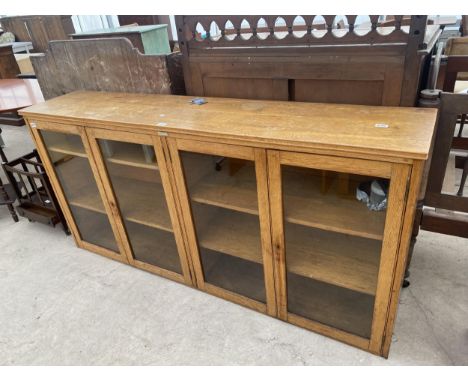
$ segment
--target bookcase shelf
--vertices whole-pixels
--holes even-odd
[[[286,208],[284,217],[286,221],[310,227],[372,239],[381,240],[385,219],[385,212],[371,211],[362,203],[354,199],[344,199],[336,195],[336,184],[332,184],[326,195],[320,192],[320,180],[315,177],[304,178],[300,173],[287,172],[283,180],[285,185],[283,197]],[[195,201],[251,214],[258,215],[258,205],[256,185],[250,181],[243,181],[251,178],[251,168],[246,167],[237,172],[227,183],[226,178],[228,169],[223,169],[223,172],[212,171],[207,177],[202,178],[194,188],[191,194],[191,199]]]
[[[158,170],[158,166],[156,161],[147,161],[144,156],[143,148],[141,145],[133,144],[126,144],[121,142],[111,141],[112,155],[106,157],[106,161],[110,162],[134,167],[145,168],[154,170]]]
[[[59,145],[54,145],[48,146],[49,151],[56,153],[61,154],[76,156],[80,157],[87,158],[86,154],[81,148],[76,146],[72,144],[68,144],[64,143]]]
[[[164,95],[93,92],[74,92],[22,110],[68,224],[78,246],[157,274],[382,356],[388,356],[410,240],[416,202],[425,161],[429,153],[437,111],[428,109],[397,108],[218,98],[207,97],[204,105],[192,105],[192,97]],[[382,211],[373,211],[355,197],[357,189],[368,191],[371,184],[375,184],[370,198],[384,206]],[[375,124],[388,124],[388,129],[374,129]]]
[[[379,241],[325,231],[288,223],[285,229],[288,244],[286,248],[287,264],[288,271],[292,273],[371,295],[375,295],[377,279],[376,277],[379,265],[381,244]],[[199,227],[197,233],[199,244],[203,248],[237,257],[256,263],[262,264],[262,258],[259,221],[255,216],[226,209],[206,206],[198,209],[197,214],[207,218]]]
[[[114,187],[119,189],[119,195],[122,199],[121,204],[125,206],[131,206],[122,210],[126,220],[170,232],[173,231],[172,226],[165,202],[165,196],[161,184],[157,183],[140,181],[134,179],[118,178],[114,182]],[[93,188],[83,185],[69,196],[69,204],[101,213],[106,213],[100,197],[95,192]]]

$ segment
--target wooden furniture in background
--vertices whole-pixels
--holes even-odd
[[[316,16],[176,16],[178,37],[183,55],[184,72],[187,94],[201,96],[210,96],[319,102],[398,106],[415,106],[421,84],[425,82],[432,48],[440,33],[440,27],[436,25],[426,26],[427,16],[411,16],[410,26],[402,26],[403,16],[394,16],[394,26],[382,26],[378,16],[370,16],[367,30],[354,25],[356,16],[347,16],[346,22],[341,27],[334,16],[325,16],[325,25],[315,23]],[[220,33],[213,36],[209,33],[217,27]],[[302,24],[297,20],[302,17]]]
[[[454,93],[457,82],[460,77],[460,74],[468,74],[468,54],[466,55],[448,56],[447,61],[444,72],[444,78],[443,91]],[[468,110],[466,110],[458,116],[457,122],[461,123],[458,136],[454,137],[450,137],[452,144],[452,148],[455,149],[468,150],[468,138],[462,136],[463,128],[463,124],[466,119],[466,117]]]
[[[70,36],[74,39],[105,38],[114,37],[123,37],[129,39],[133,46],[138,49],[141,53],[149,55],[167,54],[171,54],[167,29],[167,25],[162,24],[160,25],[130,26],[124,27],[102,29],[77,33]]]
[[[468,94],[457,94],[441,92],[439,103],[439,118],[433,153],[424,200],[424,208],[421,219],[421,229],[446,234],[468,238],[468,220],[467,216],[468,210],[468,197],[461,192],[466,180],[468,157],[468,138],[461,138],[454,137],[458,116],[468,112]],[[453,148],[458,150],[454,164],[456,168],[462,169],[462,174],[461,184],[457,192],[449,192],[444,189],[450,155]]]
[[[174,33],[171,22],[171,17],[168,15],[118,15],[119,24],[122,26],[134,24],[141,25],[145,25],[166,24],[171,52],[175,51],[174,50],[174,45],[178,42],[174,40],[173,36],[177,35],[177,33]]]
[[[10,43],[12,46],[13,52],[14,54],[21,53],[23,52],[28,53],[32,50],[33,50],[33,46],[31,42],[27,41],[23,41],[25,42],[14,42]]]
[[[190,104],[191,97],[164,95],[86,92],[75,92],[23,110],[35,142],[76,242],[81,247],[200,289],[286,321],[318,332],[379,355],[388,356],[423,165],[427,158],[436,117],[436,110],[211,98],[202,106]],[[356,200],[356,186],[379,180],[389,187],[386,211],[372,211],[363,203]],[[340,122],[345,115],[347,124]]]
[[[31,41],[34,48],[34,52],[46,52],[49,41],[56,40],[61,40],[68,39],[70,34],[75,32],[72,20],[70,15],[32,15],[30,16],[24,16],[4,17],[0,18],[0,24],[5,31],[12,32],[15,36],[17,41]]]
[[[48,99],[74,91],[79,90],[114,91],[144,93],[183,94],[185,90],[182,74],[180,54],[158,55],[145,55],[141,53],[125,38],[108,38],[104,39],[96,39],[57,41],[50,42],[48,51],[45,55],[31,57],[31,62],[45,98]]]
[[[10,79],[15,78],[20,72],[19,67],[15,58],[11,44],[4,44],[0,46],[0,79]]]
[[[22,53],[18,53],[20,54],[15,54],[15,58],[18,64],[20,71],[20,75],[16,77],[25,76],[35,76],[34,70],[31,61],[31,57],[34,56],[38,56],[42,54],[40,53],[28,53],[30,54]]]
[[[118,15],[119,25],[122,26],[127,26],[132,24],[143,25],[149,25],[161,24],[165,23],[159,19],[161,18],[157,15]]]
[[[461,28],[461,32],[462,36],[468,36],[468,15],[462,15]]]
[[[445,55],[450,56],[468,56],[468,37],[459,37],[457,38],[452,38],[448,39],[446,44],[445,51]],[[457,76],[457,80],[466,81],[468,80],[468,73],[464,72],[459,72]],[[450,86],[453,84],[449,84],[446,86]]]
[[[461,150],[468,153],[468,138],[459,135],[454,137],[456,123],[462,123],[463,117],[468,111],[468,95],[463,94],[453,94],[457,80],[458,74],[463,71],[468,72],[468,56],[447,56],[440,66],[434,64],[431,70],[435,71],[434,83],[437,89],[423,91],[419,106],[439,109],[440,114],[429,161],[426,164],[416,210],[411,243],[411,247],[415,246],[420,229],[457,236],[468,237],[468,224],[465,217],[457,212],[468,212],[466,206],[466,197],[462,199],[463,174],[458,192],[447,192],[448,187],[454,189],[455,178],[445,180],[447,174],[453,174],[456,167],[464,171],[468,158],[464,155],[451,156],[451,149]],[[457,108],[461,113],[453,118],[452,111]],[[443,89],[444,106],[441,105],[441,94],[439,88]],[[410,266],[412,250],[407,263],[407,270]],[[453,108],[447,107],[451,99],[454,103]],[[452,98],[447,91],[458,97]],[[447,169],[449,164],[455,168]],[[461,134],[462,125],[459,130]]]
[[[33,79],[2,79],[0,82],[0,124],[20,126],[24,125],[24,119],[18,114],[18,110],[35,104],[44,100],[42,93],[37,80]]]
[[[16,200],[15,198],[15,194],[13,188],[11,184],[5,184],[3,183],[1,177],[0,180],[0,206],[6,206],[8,209],[15,223],[19,221],[19,219],[14,208],[14,204]]]
[[[468,139],[460,134],[454,136],[457,123],[461,123],[464,115],[468,114],[468,94],[453,94],[459,73],[468,72],[468,55],[449,55],[443,69],[443,92],[435,99],[435,103],[439,110],[439,119],[430,169],[428,173],[423,205],[428,208],[422,210],[420,219],[421,229],[457,236],[468,237],[468,220],[464,214],[468,213],[468,197],[463,195],[463,187],[466,180],[468,157]],[[462,171],[460,186],[456,192],[447,192],[445,185],[445,179],[449,163]],[[451,150],[458,150],[454,158],[454,163],[450,162]]]
[[[62,227],[66,234],[69,234],[68,227],[55,195],[50,184],[48,177],[40,160],[38,153],[35,149],[34,151],[18,158],[7,162],[2,163],[2,167],[14,191],[15,197],[19,204],[16,208],[20,216],[28,218],[31,221],[35,221],[47,224],[55,227],[58,223],[62,223]]]

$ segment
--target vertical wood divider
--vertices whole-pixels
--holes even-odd
[[[95,146],[96,154],[95,156],[91,147],[91,142],[88,137],[87,132],[84,127],[80,126],[79,131],[87,157],[89,163],[101,198],[118,247],[120,252],[120,260],[128,263],[128,257],[131,253],[129,254],[126,243],[128,244],[126,237],[122,237],[116,221],[120,219],[120,215],[114,197],[112,188],[106,190],[106,186],[105,186],[96,161],[98,157],[102,164],[101,154],[99,148]],[[112,198],[110,200],[107,194],[111,194]],[[104,167],[104,174],[108,175]]]
[[[394,275],[393,285],[391,287],[391,295],[388,310],[389,314],[387,320],[380,354],[387,358],[389,353],[393,330],[399,301],[399,297],[406,268],[414,219],[416,210],[416,206],[423,176],[424,170],[424,161],[415,161],[412,168],[408,196],[403,224],[402,233],[400,239],[400,246],[398,252],[398,258]]]
[[[371,336],[369,344],[369,350],[376,354],[380,354],[382,339],[387,319],[393,275],[398,259],[398,253],[399,239],[401,235],[402,221],[406,207],[405,200],[408,190],[409,179],[411,171],[411,166],[403,164],[393,164],[389,192],[384,234],[383,240],[374,308]]]
[[[276,150],[267,150],[268,175],[271,219],[272,247],[274,262],[274,276],[276,293],[277,317],[283,320],[287,320],[287,289],[286,272],[285,249],[283,214],[282,185],[281,174],[280,153]]]
[[[107,215],[112,224],[116,227],[119,235],[118,241],[120,242],[119,248],[121,248],[122,254],[125,255],[126,259],[129,264],[134,265],[134,260],[131,248],[120,212],[113,187],[111,182],[99,147],[94,129],[87,128],[85,134],[87,135],[89,148],[95,163],[96,173],[95,177],[99,176],[102,182],[104,191],[106,195],[106,199],[108,202],[111,213],[106,209]]]
[[[258,202],[263,261],[264,274],[266,293],[267,309],[267,313],[272,316],[277,316],[277,314],[274,264],[274,258],[272,244],[271,219],[269,205],[268,171],[266,150],[262,149],[254,149]]]
[[[189,285],[195,285],[196,280],[194,281],[192,276],[190,255],[184,239],[182,217],[178,207],[178,196],[176,187],[173,179],[172,164],[170,155],[167,146],[167,142],[162,138],[158,136],[153,136],[153,140],[163,186],[173,227],[176,243],[179,251],[179,255],[185,283]]]
[[[205,287],[202,264],[201,264],[196,235],[192,218],[190,202],[186,187],[182,164],[180,158],[176,139],[168,136],[165,140],[170,158],[174,185],[175,185],[175,190],[174,194],[177,195],[178,202],[176,203],[183,227],[184,240],[187,246],[188,258],[191,264],[192,276],[195,285],[200,289],[204,290]]]

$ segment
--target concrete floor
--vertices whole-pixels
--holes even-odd
[[[76,248],[71,237],[66,237],[61,230],[22,219],[14,225],[6,208],[0,208],[0,365],[7,365],[463,365],[468,365],[468,240],[421,231],[414,255],[411,276],[411,286],[403,291],[390,356],[388,361],[335,341],[151,274]],[[33,147],[25,128],[3,127],[7,155],[11,158]]]

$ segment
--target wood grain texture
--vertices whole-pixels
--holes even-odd
[[[268,168],[268,177],[270,205],[271,225],[272,245],[274,261],[274,274],[277,304],[277,310],[278,318],[286,321],[288,317],[287,306],[286,265],[283,213],[283,203],[280,156],[280,152],[275,150],[268,150],[267,154]]]
[[[110,218],[119,234],[120,244],[128,263],[134,265],[134,260],[131,247],[118,206],[118,202],[114,193],[113,186],[111,182],[95,135],[97,130],[90,129],[85,131],[89,142],[89,147],[93,155],[94,162],[102,180],[103,188],[111,210]],[[85,186],[80,187],[75,187],[67,196],[68,202],[72,205],[106,214],[106,210],[101,210],[103,206],[98,197],[93,191],[89,192]],[[80,173],[79,169],[76,173]]]
[[[168,195],[168,205],[173,215],[177,220],[177,224],[175,227],[176,242],[177,240],[179,247],[184,246],[183,251],[185,255],[184,266],[185,271],[184,277],[190,276],[190,281],[192,286],[196,287],[199,285],[197,277],[199,277],[195,268],[191,250],[191,245],[187,235],[186,228],[185,217],[180,198],[181,196],[178,189],[178,184],[176,179],[175,168],[168,139],[157,137],[153,137],[154,144],[162,154],[164,158],[163,161],[165,165],[167,172],[165,172],[166,182],[171,190],[171,195]]]
[[[181,282],[190,283],[202,290],[384,356],[388,354],[387,342],[393,328],[399,288],[404,270],[409,237],[423,161],[429,153],[436,112],[426,109],[375,107],[207,98],[208,103],[202,106],[190,105],[190,97],[120,93],[76,92],[30,108],[24,113],[35,127],[72,133],[87,131],[89,140],[102,138],[143,144],[154,143],[158,161],[150,168],[138,159],[138,152],[118,153],[118,145],[109,165],[130,168],[129,176],[134,184],[118,186],[129,187],[128,197],[138,188],[146,204],[153,204],[146,210],[135,208],[125,214],[142,227],[156,227],[163,234],[172,234],[170,221],[177,241],[184,276],[147,264],[144,259],[134,260],[133,265]],[[369,212],[351,197],[339,199],[331,196],[352,194],[356,182],[365,177],[391,178],[391,185],[386,216]],[[151,220],[149,212],[159,206],[153,201],[155,184],[168,201],[170,220],[166,213],[162,221]],[[196,162],[197,153],[236,158],[214,175],[214,161]],[[109,196],[110,209],[94,204],[84,191],[78,197],[86,199],[81,205],[109,216],[121,214]],[[233,285],[242,282],[245,261],[264,271],[264,277],[246,277],[245,285],[237,289]],[[93,157],[98,165],[93,170],[100,175],[107,193],[111,192],[111,185],[106,185],[101,155],[94,140]],[[147,189],[139,172],[152,170],[161,172],[161,180]],[[85,142],[85,153],[72,146],[52,148],[66,154],[84,156],[90,151]],[[299,293],[288,296],[288,285],[294,282],[296,277]],[[229,182],[218,182],[224,170],[228,171]],[[333,296],[319,292],[311,297],[311,291],[330,289]],[[391,126],[387,129],[375,128],[374,124],[387,122]],[[94,251],[107,252],[95,246],[79,243]],[[237,271],[240,277],[222,282],[225,275],[235,276]],[[310,148],[329,155],[306,154]],[[255,175],[253,166],[244,165],[245,160],[255,161]],[[203,219],[198,219],[199,207],[206,212]],[[205,254],[211,251],[213,256],[205,265]],[[217,271],[212,265],[222,259]],[[288,313],[288,297],[293,305]],[[279,144],[288,150],[276,150]],[[150,248],[143,239],[140,245]],[[244,265],[235,267],[236,260]]]
[[[45,52],[48,47],[48,42],[54,40],[61,40],[68,39],[70,34],[75,32],[72,20],[70,15],[28,15],[24,16],[2,17],[1,22],[4,30],[12,32],[15,36],[17,41],[31,41],[35,52]]]
[[[340,330],[324,324],[306,319],[300,316],[293,314],[288,314],[288,321],[290,323],[321,334],[342,342],[362,349],[367,351],[369,343],[369,340],[342,330]]]
[[[272,243],[271,220],[269,205],[270,205],[268,183],[268,166],[266,150],[260,149],[255,149],[255,166],[257,185],[258,204],[260,225],[260,234],[262,249],[262,261],[264,268],[264,274],[266,295],[267,307],[267,313],[272,316],[277,316],[276,296],[274,270],[274,261]]]
[[[167,207],[172,224],[174,235],[178,250],[180,263],[182,268],[185,283],[189,285],[195,285],[191,275],[191,267],[186,244],[182,234],[181,221],[181,217],[176,205],[174,184],[171,178],[172,166],[167,148],[163,147],[163,140],[159,137],[153,137],[154,148],[156,153],[157,161],[160,165],[160,172],[165,198],[162,199],[167,203]]]
[[[200,106],[190,104],[191,97],[168,95],[155,95],[117,93],[76,92],[25,109],[20,113],[30,118],[36,117],[49,118],[59,117],[81,124],[96,124],[131,127],[137,132],[147,131],[153,134],[162,131],[169,133],[186,133],[196,136],[210,136],[220,138],[236,138],[251,142],[278,143],[286,144],[295,149],[304,147],[360,153],[417,159],[427,159],[437,112],[436,110],[419,108],[403,108],[281,102],[277,101],[253,101],[233,99],[207,98],[208,103]],[[375,128],[375,124],[388,124],[388,128]]]
[[[171,93],[171,82],[169,77],[165,55],[143,55],[124,38],[54,41],[49,43],[49,49],[44,56],[31,57],[31,61],[45,99],[51,98],[78,90],[113,91],[120,91],[140,93]]]
[[[388,307],[390,302],[391,288],[394,281],[394,272],[397,262],[401,256],[406,256],[406,254],[399,255],[398,250],[400,243],[406,204],[409,178],[411,174],[411,167],[407,165],[395,164],[391,175],[387,211],[392,211],[386,215],[385,229],[382,248],[374,309],[374,317],[372,325],[372,333],[369,346],[369,350],[375,353],[380,352],[388,313]]]
[[[119,254],[125,262],[128,262],[126,242],[122,236],[117,223],[115,219],[115,215],[117,211],[117,207],[107,196],[106,186],[103,182],[102,177],[103,171],[98,166],[95,160],[96,157],[93,153],[90,141],[85,128],[80,126],[79,129],[80,135],[91,169],[92,170],[99,194],[103,204],[118,247]]]
[[[396,262],[394,267],[393,278],[386,320],[385,330],[383,334],[383,338],[379,349],[373,348],[374,350],[378,351],[381,356],[388,357],[390,346],[392,339],[392,335],[398,307],[400,293],[407,262],[408,255],[413,224],[418,196],[418,192],[420,187],[424,168],[424,162],[418,160],[411,169],[407,199],[405,205],[404,215]]]
[[[177,145],[177,141],[173,138],[166,138],[167,150],[171,163],[173,188],[175,201],[177,201],[179,217],[182,227],[182,232],[187,250],[189,263],[192,271],[192,278],[195,284],[199,289],[204,290],[206,286],[203,273],[203,268],[201,262],[191,209],[189,196],[188,195],[182,164]]]
[[[373,21],[369,24],[370,32],[359,36],[353,32],[355,16],[347,16],[349,31],[334,28],[332,15],[324,24],[312,23],[314,15],[303,15],[305,25],[293,25],[294,16],[283,16],[287,25],[275,25],[276,16],[245,15],[227,16],[176,16],[178,37],[183,55],[184,75],[188,94],[196,96],[210,96],[278,100],[397,106],[414,106],[424,73],[427,69],[425,63],[430,56],[430,52],[440,32],[440,26],[426,26],[426,16],[412,16],[404,26],[394,20],[395,29],[392,33],[381,35],[393,30],[371,15]],[[198,20],[209,33],[211,20],[217,23],[222,32],[228,19],[234,23],[233,28],[227,28],[219,39],[201,38],[195,27]],[[256,24],[262,16],[269,25],[260,27]],[[314,35],[319,29],[324,32],[321,39]],[[301,27],[303,31],[302,37],[295,34]],[[243,19],[248,20],[249,26],[243,24]]]
[[[13,52],[12,45],[2,45],[0,48],[0,79],[15,79],[18,74],[20,74],[20,69],[16,60]]]

